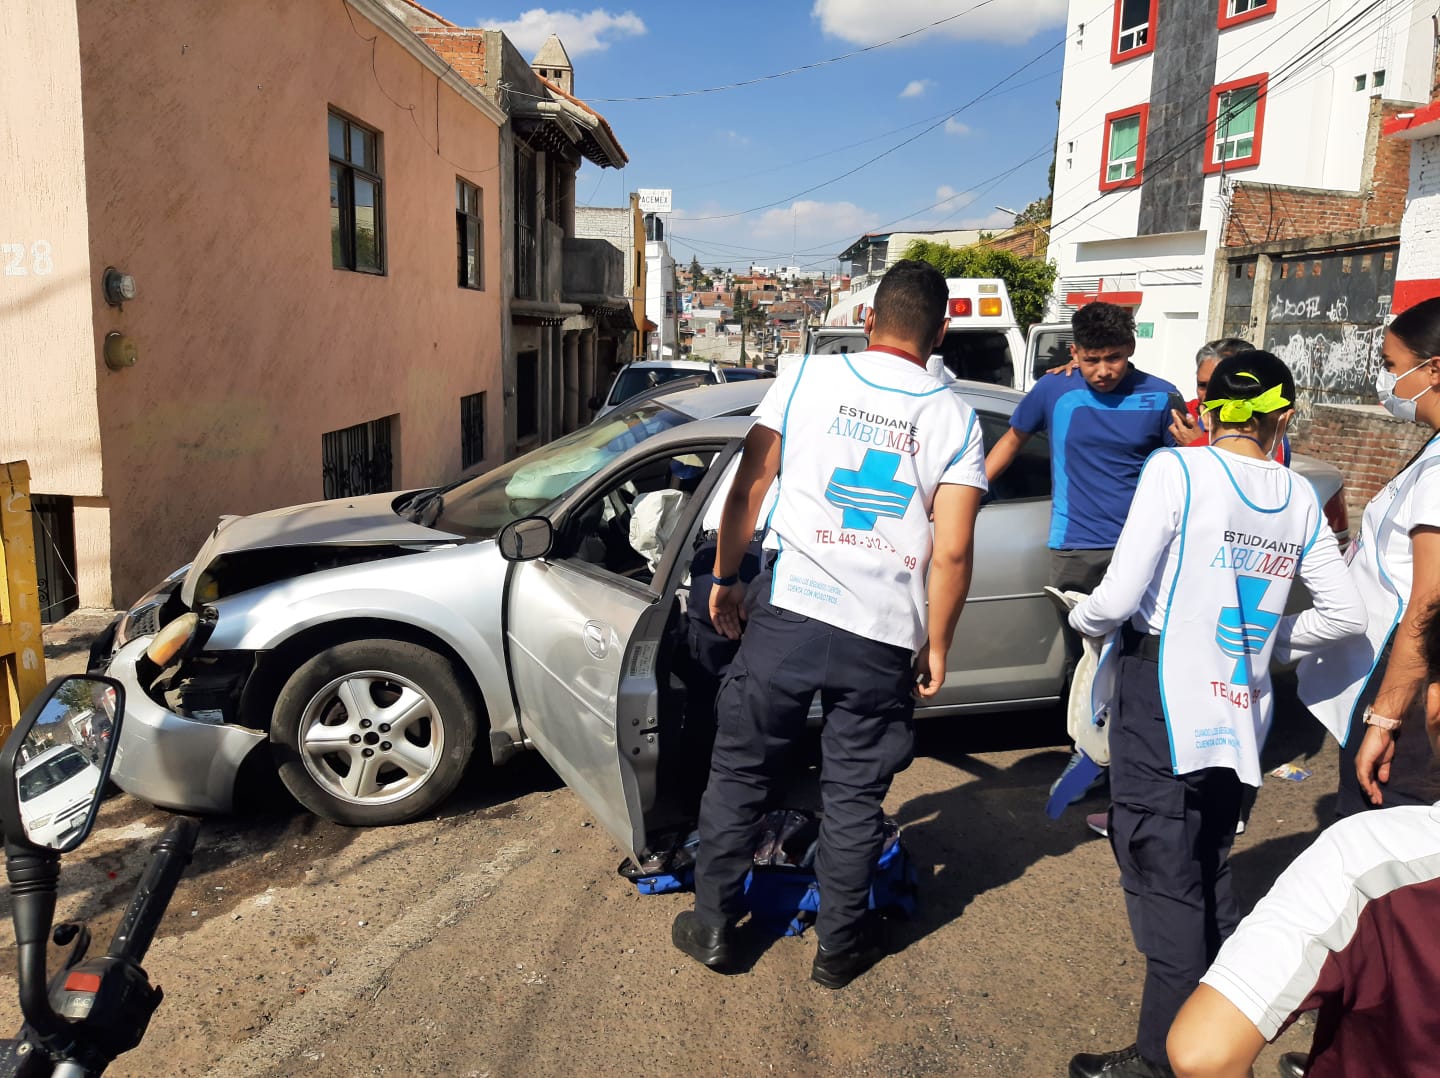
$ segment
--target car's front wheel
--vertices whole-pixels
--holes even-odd
[[[292,795],[315,814],[345,825],[372,826],[400,823],[436,807],[455,790],[471,758],[479,725],[476,703],[463,688],[449,659],[417,644],[387,640],[360,640],[333,645],[301,665],[285,684],[278,697],[270,735],[280,777]]]

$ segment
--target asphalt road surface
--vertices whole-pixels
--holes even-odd
[[[843,992],[831,992],[808,981],[814,939],[779,939],[762,949],[748,972],[728,977],[705,970],[671,948],[669,922],[692,901],[688,895],[642,896],[614,871],[623,857],[578,799],[535,757],[485,773],[435,817],[391,829],[355,830],[324,823],[279,800],[268,813],[205,823],[194,864],[182,883],[145,964],[167,995],[142,1044],[109,1072],[124,1075],[448,1075],[480,1077],[562,1074],[1062,1075],[1073,1052],[1118,1048],[1132,1041],[1144,966],[1130,941],[1109,845],[1084,828],[1083,813],[1105,807],[1101,796],[1052,823],[1042,813],[1047,787],[1066,760],[1058,717],[999,715],[927,725],[916,764],[898,778],[887,804],[922,875],[921,909],[914,919],[892,925],[893,954]],[[1248,909],[1333,809],[1335,754],[1312,723],[1283,714],[1266,763],[1298,760],[1315,773],[1304,783],[1268,778],[1232,859],[1238,888]],[[97,834],[64,864],[60,914],[91,919],[100,949],[112,929],[167,815],[122,795],[107,802]],[[1257,1074],[1274,1074],[1278,1052],[1307,1048],[1312,1026],[1303,1020],[1266,1051]],[[0,1022],[19,1027],[13,972],[0,976]]]

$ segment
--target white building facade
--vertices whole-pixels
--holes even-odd
[[[1227,221],[1230,184],[1239,181],[1355,193],[1365,167],[1370,98],[1428,101],[1434,66],[1433,0],[1070,0],[1060,111],[1050,250],[1058,265],[1056,308],[1061,316],[1098,297],[1134,308],[1138,333],[1137,364],[1188,389],[1193,381],[1193,354],[1204,341],[1215,287],[1214,268]]]
[[[674,258],[669,250],[663,217],[650,213],[646,218],[646,288],[646,314],[659,328],[651,335],[648,359],[678,358],[679,323],[680,305],[677,290]]]

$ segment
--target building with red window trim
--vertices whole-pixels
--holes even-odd
[[[1260,203],[1315,205],[1317,196],[1342,195],[1354,204],[1335,214],[1336,230],[1359,227],[1375,199],[1379,121],[1406,107],[1395,102],[1429,101],[1434,60],[1434,36],[1428,10],[1419,0],[1318,5],[1297,0],[1071,0],[1068,13],[1050,247],[1059,269],[1054,313],[1064,318],[1078,304],[1102,298],[1134,307],[1140,332],[1137,363],[1188,388],[1193,376],[1192,355],[1213,330],[1215,295],[1223,296],[1216,266],[1240,189],[1250,214]],[[1280,220],[1284,209],[1259,225],[1260,233],[1308,234],[1308,227]]]

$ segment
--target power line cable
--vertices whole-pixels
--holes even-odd
[[[1380,9],[1386,0],[1372,0],[1371,4],[1338,26],[1327,29],[1303,48],[1272,75],[1267,83],[1266,98],[1270,97],[1276,87],[1283,85],[1302,71],[1313,57],[1321,54],[1353,30],[1369,30],[1357,25]],[[1214,121],[1207,120],[1205,124],[1181,140],[1169,151],[1146,165],[1145,172],[1150,178],[1180,162],[1196,145],[1207,141],[1211,132],[1223,121],[1218,114]],[[1052,234],[1107,198],[1112,192],[1103,192],[1079,208],[1050,226]],[[1222,118],[1226,124],[1241,109],[1238,103]],[[1124,189],[1121,198],[1140,188]]]
[[[1291,65],[1303,63],[1321,53],[1334,42],[1326,39],[1342,35],[1352,24],[1356,23],[1380,6],[1383,0],[1376,0],[1368,7],[1339,27],[1326,29],[1318,38],[1314,39],[1284,66],[1281,74],[1272,79],[1271,86],[1283,84],[1291,73],[1284,70]],[[913,218],[952,201],[953,196],[916,210],[884,224],[875,226],[867,231],[878,232]],[[1053,143],[1047,143],[1044,147],[1005,172],[990,180],[981,182],[980,190],[989,190],[988,186],[1010,174],[1054,149]],[[1169,155],[1165,155],[1158,159],[1147,171],[1153,173],[1156,168],[1175,163],[1175,159],[1167,161],[1167,157],[1177,159],[1193,147],[1193,141],[1190,145],[1178,146]],[[1053,234],[1055,228],[1071,220],[1105,198],[1110,192],[1091,200],[1091,201],[1059,222],[1054,223],[1050,226]],[[1287,29],[1283,24],[1278,24],[1270,33],[1278,34],[1277,41],[1293,31],[1293,27]],[[1329,0],[1315,0],[1302,12],[1309,14],[1326,5]],[[1103,122],[1071,132],[1076,135],[1086,134],[1103,124]],[[1086,113],[1112,91],[1107,92],[1080,111]],[[808,267],[836,260],[831,258],[801,264]],[[1198,134],[1203,139],[1210,129],[1208,121]],[[1178,82],[1184,75],[1176,75],[1167,86]],[[819,249],[826,245],[819,245],[808,249],[803,253]],[[713,219],[714,218],[686,218],[693,221]],[[845,236],[832,242],[837,243],[844,242]],[[1123,193],[1128,193],[1135,189],[1131,188]],[[1230,81],[1228,77],[1220,81]],[[974,204],[975,199],[966,205]]]
[[[952,112],[931,115],[896,128],[890,129],[846,145],[829,149],[815,155],[751,172],[722,178],[702,184],[687,186],[686,192],[700,191],[783,171],[845,152],[901,133],[922,125],[931,124],[938,116],[942,121],[949,118]],[[990,96],[996,97],[1057,76],[1062,72],[1058,69],[1013,85]]]
[[[597,103],[633,103],[669,100],[724,92],[756,85],[843,62],[898,43],[925,33],[937,27],[954,21],[996,2],[996,0],[982,0],[971,7],[936,20],[918,28],[892,38],[839,55],[800,65],[781,71],[716,86],[657,94],[622,97],[596,97],[587,99]],[[531,96],[516,91],[521,96]]]
[[[832,185],[857,173],[936,129],[985,98],[1014,77],[1040,61],[1062,45],[1065,39],[1061,39],[979,94],[921,131],[842,173],[782,198],[743,210],[725,214],[689,217],[676,215],[675,219],[692,222],[733,219],[769,209]]]

